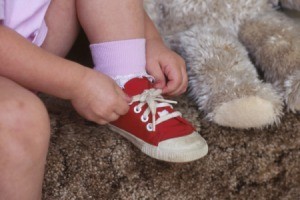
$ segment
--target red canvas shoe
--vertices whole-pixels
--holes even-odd
[[[143,152],[151,157],[161,160],[172,162],[189,162],[200,158],[206,155],[208,151],[208,147],[205,141],[186,120],[181,117],[181,113],[172,109],[171,103],[177,103],[173,101],[165,100],[161,95],[161,90],[154,89],[151,82],[146,78],[133,78],[125,84],[124,90],[129,96],[134,97],[130,105],[130,109],[128,113],[110,124],[110,128],[114,131],[120,134],[129,140]]]

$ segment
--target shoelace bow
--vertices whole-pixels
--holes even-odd
[[[155,131],[155,127],[160,123],[175,117],[181,116],[181,114],[179,111],[175,111],[171,113],[168,113],[158,117],[157,120],[155,119],[156,113],[157,108],[166,107],[173,107],[169,104],[177,104],[177,102],[176,101],[168,100],[164,99],[161,95],[162,91],[161,89],[157,89],[151,88],[153,89],[146,90],[142,93],[138,95],[133,96],[132,100],[130,104],[131,104],[135,102],[141,102],[134,108],[137,108],[140,113],[142,107],[147,103],[148,107],[144,112],[142,116],[144,118],[148,119],[149,114],[151,113],[152,115],[152,125],[153,131]]]

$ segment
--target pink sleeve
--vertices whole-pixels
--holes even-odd
[[[4,12],[2,24],[14,30],[24,37],[33,42],[39,46],[42,42],[46,35],[47,31],[47,27],[44,20],[45,15],[51,0],[0,0],[3,8],[0,7],[0,14],[2,9]]]
[[[0,20],[3,20],[4,18],[4,0],[0,0]]]

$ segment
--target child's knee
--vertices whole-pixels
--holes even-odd
[[[8,98],[0,100],[0,126],[1,130],[0,135],[0,146],[4,147],[0,152],[0,153],[8,153],[8,155],[14,154],[15,155],[30,155],[28,154],[39,156],[46,153],[50,136],[50,127],[49,118],[46,110],[42,102],[34,95],[28,92],[28,94],[13,98]]]

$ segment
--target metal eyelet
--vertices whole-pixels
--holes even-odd
[[[142,109],[140,107],[136,106],[134,108],[134,112],[136,113],[140,113]]]
[[[152,123],[148,123],[146,127],[149,132],[153,131],[153,128]]]
[[[147,116],[142,115],[141,118],[142,123],[143,122],[147,122],[149,119],[149,117]]]

